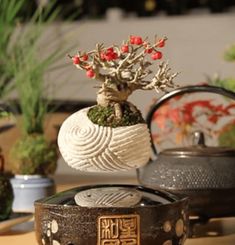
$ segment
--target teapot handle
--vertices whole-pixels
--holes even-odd
[[[222,95],[230,98],[234,100],[235,100],[235,93],[229,90],[225,89],[221,87],[206,85],[197,85],[195,86],[187,86],[178,88],[166,94],[159,98],[156,102],[150,109],[148,113],[146,118],[146,122],[150,131],[151,137],[152,135],[151,124],[155,111],[159,109],[162,104],[163,104],[170,99],[176,96],[177,96],[189,93],[202,92],[213,93]],[[151,139],[151,144],[154,154],[157,155],[157,151],[152,138]]]

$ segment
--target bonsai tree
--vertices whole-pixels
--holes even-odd
[[[147,90],[166,91],[174,86],[173,80],[179,73],[171,73],[171,70],[166,62],[160,62],[156,73],[151,68],[153,62],[161,59],[163,55],[160,49],[164,47],[167,38],[153,40],[153,44],[139,36],[131,36],[128,40],[123,42],[121,46],[113,45],[105,48],[103,44],[97,44],[96,49],[88,52],[83,52],[79,51],[76,55],[70,57],[77,68],[85,71],[87,76],[100,82],[99,89],[97,95],[97,105],[90,108],[86,108],[75,113],[65,120],[61,127],[58,137],[58,144],[63,157],[70,166],[83,171],[97,172],[98,171],[115,171],[131,169],[140,167],[148,162],[151,154],[150,139],[149,131],[139,110],[132,103],[128,101],[129,96],[136,90]]]
[[[85,71],[87,76],[92,79],[98,80],[100,83],[99,89],[97,95],[97,105],[89,110],[88,117],[95,123],[104,126],[109,126],[114,127],[132,125],[144,121],[141,114],[133,104],[127,101],[129,96],[136,90],[149,90],[164,91],[174,86],[173,80],[177,75],[179,73],[171,73],[168,63],[162,61],[159,65],[159,69],[154,73],[150,67],[154,64],[150,61],[156,61],[162,59],[163,55],[160,49],[164,47],[167,38],[159,39],[155,39],[152,45],[147,38],[143,39],[139,36],[131,36],[128,40],[124,41],[121,46],[113,45],[109,47],[104,47],[104,44],[97,44],[96,49],[88,52],[83,52],[79,51],[78,54],[70,57],[77,68]]]

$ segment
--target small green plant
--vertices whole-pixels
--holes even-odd
[[[221,78],[217,76],[213,78],[209,78],[208,80],[210,84],[225,88],[232,91],[235,91],[235,78],[230,77],[228,78]]]
[[[235,62],[235,44],[233,45],[232,45],[225,51],[224,58],[225,60],[231,62]]]
[[[59,13],[58,9],[54,9],[53,3],[43,8],[38,8],[31,19],[26,23],[19,23],[14,36],[14,41],[11,47],[11,51],[8,60],[8,66],[10,71],[14,78],[13,80],[18,96],[21,113],[21,120],[19,124],[21,131],[21,137],[14,145],[11,150],[12,166],[14,173],[21,174],[52,174],[56,167],[57,154],[55,146],[51,144],[45,139],[44,132],[44,126],[45,116],[48,111],[48,97],[45,91],[44,77],[47,70],[68,51],[59,47],[48,53],[42,50],[41,38],[45,30],[55,19]],[[11,0],[7,2],[11,4],[17,0]],[[19,0],[21,3],[27,0]]]
[[[216,76],[212,78],[210,77],[208,77],[208,81],[210,84],[222,87],[232,91],[235,91],[235,78],[232,77],[222,78],[217,75]],[[235,62],[235,45],[231,45],[225,52],[224,55],[224,59],[229,62]]]
[[[12,155],[12,162],[13,172],[17,173],[26,174],[31,174],[29,175],[35,174],[46,175],[53,174],[56,169],[57,153],[55,144],[50,143],[46,140],[44,135],[40,134],[29,134],[20,139],[15,145],[11,153]]]
[[[219,145],[224,146],[228,146],[235,147],[235,131],[234,120],[230,125],[228,124],[225,128],[220,134],[218,138]],[[208,80],[209,84],[215,85],[232,91],[235,92],[235,78],[233,77],[221,78],[218,76],[213,77],[215,78],[208,77]],[[224,59],[229,62],[235,62],[235,45],[231,45],[225,52],[224,55]]]

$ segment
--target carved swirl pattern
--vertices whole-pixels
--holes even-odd
[[[64,159],[68,164],[70,166],[81,171],[96,172],[107,172],[125,170],[141,167],[147,163],[150,157],[151,148],[150,145],[150,135],[146,124],[138,124],[131,126],[113,128],[100,126],[92,123],[87,116],[88,107],[73,114],[64,121],[59,132],[58,139],[58,145],[61,153]]]
[[[141,198],[141,195],[136,191],[131,190],[131,189],[127,191],[126,189],[118,188],[112,187],[114,188],[104,189],[91,189],[79,192],[75,195],[75,201],[77,205],[87,207],[130,207],[135,205],[140,202]]]

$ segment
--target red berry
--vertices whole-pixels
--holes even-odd
[[[141,37],[140,36],[136,36],[134,40],[134,44],[139,45],[143,44],[143,41]]]
[[[85,54],[82,56],[82,60],[85,61],[87,61],[89,57],[87,56],[89,55]]]
[[[128,53],[129,51],[129,46],[128,45],[124,45],[121,47],[121,51],[124,53]]]
[[[78,56],[75,56],[71,59],[73,60],[73,64],[77,65],[78,64],[80,63],[80,60]]]
[[[118,58],[118,55],[115,51],[112,55],[112,59],[114,59],[114,60]]]
[[[131,44],[135,44],[135,38],[137,37],[133,36],[130,36],[130,42]]]
[[[107,53],[105,54],[104,55],[104,59],[108,61],[114,60],[113,59],[113,54],[111,53]]]
[[[153,60],[161,59],[162,57],[163,56],[161,52],[157,51],[158,52],[153,53],[151,57]]]
[[[110,49],[106,51],[104,55],[104,59],[108,61],[110,61],[114,60],[118,58],[118,54],[115,52],[111,50],[113,49]]]
[[[114,51],[113,47],[111,47],[107,49],[107,53],[113,53]]]
[[[87,69],[86,75],[90,78],[94,77],[95,76],[95,72],[91,69],[89,69],[88,71]]]
[[[162,39],[160,40],[159,41],[159,42],[157,46],[160,47],[164,47],[165,45],[165,41],[166,40]]]
[[[145,53],[149,53],[148,54],[152,53],[153,49],[151,48],[147,48],[146,50],[145,48]]]

